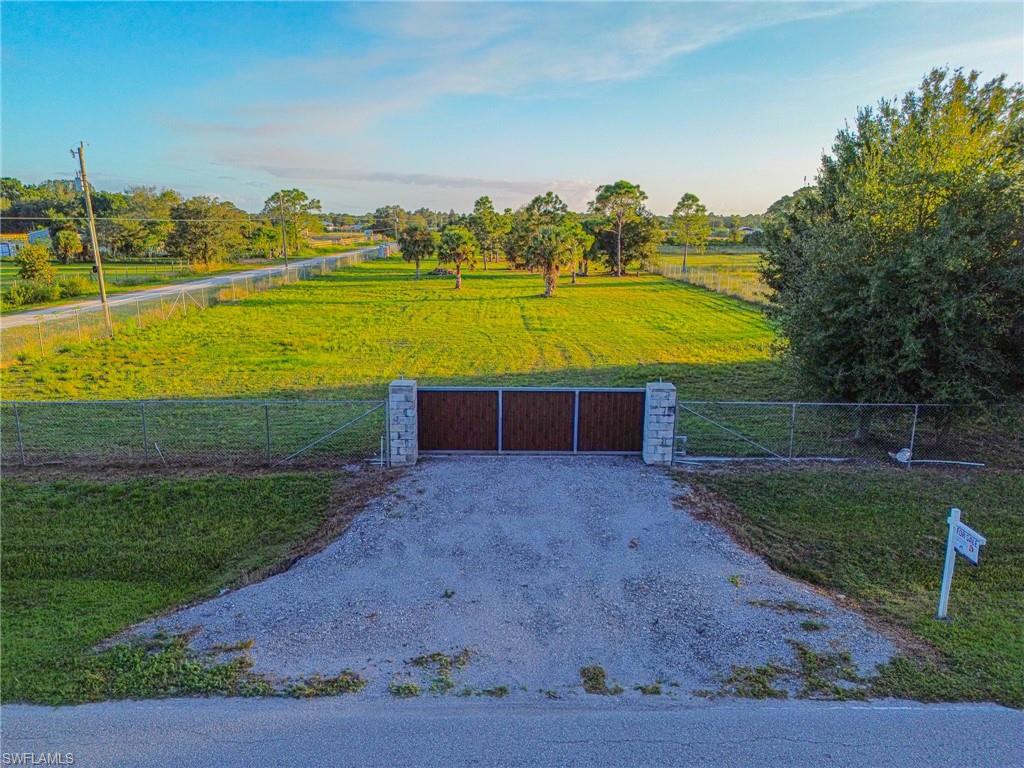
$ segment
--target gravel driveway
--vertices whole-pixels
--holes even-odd
[[[717,690],[733,665],[756,666],[772,661],[794,664],[794,639],[822,652],[846,649],[863,675],[895,653],[890,642],[865,626],[861,618],[769,568],[708,523],[698,521],[672,503],[681,490],[669,473],[620,458],[463,457],[423,460],[397,482],[389,495],[374,502],[340,539],[281,574],[141,626],[138,632],[200,630],[192,643],[198,648],[253,639],[254,670],[276,677],[328,675],[350,667],[370,680],[363,696],[387,695],[390,680],[416,679],[428,685],[431,672],[408,665],[410,658],[435,652],[450,654],[470,648],[469,665],[453,671],[456,692],[507,686],[513,695],[573,696],[581,693],[579,669],[596,663],[632,697],[636,685],[663,681],[663,692],[681,695],[704,689]],[[820,626],[811,631],[800,625],[812,619]]]

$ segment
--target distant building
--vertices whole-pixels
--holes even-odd
[[[28,243],[28,235],[23,233],[0,233],[0,258],[10,258],[15,256],[22,246]]]

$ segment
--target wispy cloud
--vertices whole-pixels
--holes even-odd
[[[357,6],[353,19],[378,46],[371,54],[291,57],[265,63],[258,73],[248,69],[237,77],[293,86],[297,74],[324,91],[315,97],[291,98],[275,91],[262,101],[233,103],[231,82],[215,84],[216,97],[227,116],[214,120],[176,120],[177,128],[211,134],[275,135],[294,131],[297,119],[305,122],[304,130],[322,135],[361,131],[378,120],[422,107],[446,96],[485,95],[548,97],[568,88],[637,79],[682,56],[766,27],[847,13],[859,7],[853,3],[827,4],[521,4],[517,5],[424,3],[415,5],[375,4]],[[338,83],[343,83],[344,101],[339,101]]]

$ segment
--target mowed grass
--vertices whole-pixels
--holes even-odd
[[[3,609],[0,636],[0,686],[4,699],[57,703],[157,692],[169,669],[141,670],[145,660],[124,652],[93,653],[95,644],[143,619],[175,605],[212,594],[252,570],[280,560],[323,521],[331,491],[331,477],[321,474],[289,474],[254,477],[216,476],[165,478],[146,477],[107,482],[79,479],[49,480],[5,478],[0,486],[2,506],[2,549]],[[194,668],[194,685],[202,682],[203,674]]]
[[[874,694],[928,700],[989,700],[1024,708],[1024,473],[989,471],[959,475],[918,470],[832,468],[776,471],[734,471],[686,477],[731,503],[713,514],[747,546],[762,554],[774,568],[854,599],[859,607],[927,644],[922,648],[910,647],[874,681]],[[948,508],[960,507],[964,521],[987,537],[978,568],[958,559],[949,609],[950,622],[934,619],[945,552]]]
[[[691,272],[690,281],[699,284],[750,299],[762,301],[767,289],[761,277],[762,255],[755,251],[743,250],[735,252],[717,251],[700,254],[691,252],[687,258],[687,269]],[[681,268],[683,261],[681,249],[673,247],[669,250],[664,248],[659,258],[661,263],[666,266],[674,265]]]
[[[556,297],[543,299],[541,276],[495,268],[467,273],[462,291],[453,290],[453,278],[426,276],[413,280],[413,267],[395,258],[366,263],[124,335],[116,340],[69,346],[51,357],[25,360],[4,370],[4,399],[89,399],[264,396],[335,398],[383,396],[388,381],[403,374],[424,384],[630,386],[660,379],[676,382],[682,399],[774,398],[795,396],[795,386],[770,355],[773,333],[758,309],[739,301],[652,275],[616,278],[594,274],[574,286],[563,276]]]

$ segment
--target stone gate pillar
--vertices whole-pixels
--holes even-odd
[[[672,463],[675,434],[676,408],[676,387],[670,382],[658,382],[646,384],[646,391],[644,415],[643,460],[646,464],[667,465]]]
[[[390,382],[388,397],[388,435],[390,465],[403,466],[416,464],[418,457],[417,384],[415,380],[398,379]]]

